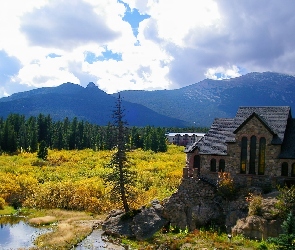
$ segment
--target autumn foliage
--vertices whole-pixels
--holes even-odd
[[[113,151],[94,151],[90,149],[80,150],[60,150],[62,151],[49,150],[47,161],[39,161],[36,156],[36,153],[23,153],[13,156],[4,154],[0,156],[0,197],[4,199],[7,203],[15,207],[24,206],[38,208],[60,208],[74,210],[84,210],[96,213],[103,213],[115,208],[121,208],[121,203],[113,200],[111,196],[110,187],[105,185],[102,178],[106,171],[103,166],[109,162]],[[185,157],[182,147],[170,145],[167,152],[163,153],[156,153],[152,151],[145,151],[138,149],[127,153],[133,169],[137,174],[132,197],[129,197],[131,208],[138,208],[155,198],[162,199],[172,194],[177,188],[180,182],[182,175],[182,168],[185,163]]]

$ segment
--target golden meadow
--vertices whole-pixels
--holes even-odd
[[[90,149],[83,150],[49,150],[47,161],[43,161],[37,158],[36,153],[21,153],[17,155],[8,155],[2,154],[0,157],[0,197],[4,198],[7,204],[17,207],[42,208],[46,209],[57,208],[72,210],[87,211],[98,214],[106,213],[112,209],[121,208],[121,202],[113,200],[109,192],[110,187],[105,185],[103,181],[102,176],[106,170],[103,166],[111,160],[112,151],[94,151]],[[180,183],[182,175],[182,169],[185,164],[185,155],[183,152],[184,148],[169,144],[167,153],[156,153],[152,151],[144,151],[139,149],[126,153],[133,168],[137,173],[136,183],[133,190],[136,195],[129,197],[129,203],[132,208],[138,208],[146,204],[153,199],[157,199],[161,200],[171,195],[178,187]]]

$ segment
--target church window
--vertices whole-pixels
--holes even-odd
[[[219,164],[219,172],[225,172],[225,160],[224,159],[220,159]]]
[[[197,174],[199,177],[200,173],[200,164],[201,162],[200,155],[195,155],[194,158],[194,163],[193,168],[197,169]]]
[[[212,158],[210,164],[210,171],[215,172],[216,172],[216,159]]]
[[[261,139],[260,137],[259,148],[259,159],[258,174],[260,175],[264,175],[265,169],[265,156],[266,144],[266,140],[263,136]]]
[[[288,176],[288,163],[287,162],[283,162],[282,164],[281,173],[282,176]]]
[[[247,137],[243,137],[242,139],[241,146],[241,156],[240,169],[240,173],[244,174],[246,173],[246,169],[247,155]]]
[[[255,174],[255,168],[256,152],[256,136],[253,135],[250,140],[250,152],[249,169],[249,174]]]

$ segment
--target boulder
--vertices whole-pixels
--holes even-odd
[[[122,219],[123,214],[125,213],[121,210],[114,210],[110,212],[110,213],[102,224],[102,229],[106,234],[116,236],[120,236],[133,237],[134,235],[131,229],[131,227],[132,219]]]
[[[138,240],[148,239],[156,232],[162,228],[168,222],[162,215],[163,208],[159,201],[155,200],[156,201],[152,201],[150,207],[142,208],[139,213],[132,217],[124,216],[123,211],[112,211],[105,220],[102,225],[102,229],[104,230],[106,234],[110,235],[119,236],[134,237]]]
[[[136,239],[141,240],[147,239],[153,236],[154,233],[160,230],[163,226],[167,224],[167,220],[162,217],[160,211],[162,211],[162,206],[158,205],[157,203],[155,208],[154,206],[147,208],[143,209],[142,211],[133,218],[132,226],[131,227]]]
[[[282,221],[278,220],[267,220],[262,217],[254,215],[253,216],[249,216],[245,218],[239,219],[236,224],[232,229],[232,235],[236,235],[240,234],[248,238],[253,239],[259,239],[257,240],[265,239],[269,237],[277,237],[281,232],[281,227]]]

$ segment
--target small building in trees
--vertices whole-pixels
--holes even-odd
[[[186,166],[184,169],[184,178],[196,176],[203,177],[213,180],[217,180],[218,176],[218,172],[228,172],[234,180],[247,186],[263,186],[267,183],[273,186],[279,183],[283,184],[295,183],[295,119],[292,118],[290,107],[281,106],[279,107],[240,107],[237,112],[235,118],[219,118],[215,119],[210,129],[204,137],[185,149],[187,156]]]
[[[167,133],[166,136],[169,143],[181,146],[186,146],[194,144],[196,142],[202,138],[205,134],[206,133]]]

